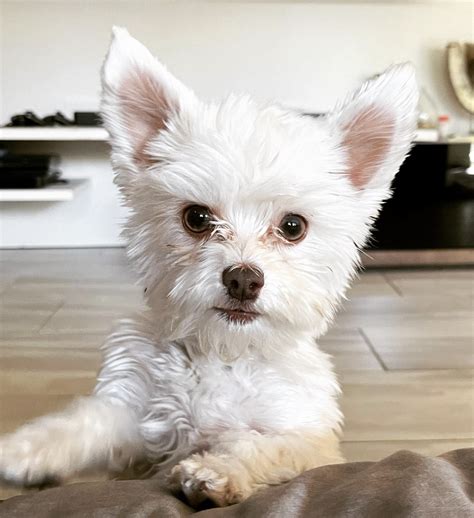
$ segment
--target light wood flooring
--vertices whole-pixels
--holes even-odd
[[[474,310],[474,269],[456,269],[366,271],[349,292],[347,301],[330,333],[321,342],[321,347],[332,354],[343,386],[342,406],[345,415],[344,448],[348,460],[376,460],[404,448],[427,454],[436,454],[452,449],[474,445]],[[90,393],[100,361],[99,346],[115,320],[139,307],[141,298],[120,248],[99,250],[74,250],[0,251],[0,433],[9,432],[27,420],[62,407],[76,395]],[[10,495],[13,491],[2,491],[0,497]]]

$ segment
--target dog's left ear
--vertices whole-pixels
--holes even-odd
[[[329,115],[328,119],[333,129],[340,139],[339,144],[343,149],[346,165],[345,170],[352,185],[359,190],[370,188],[388,188],[410,148],[416,126],[417,114],[418,92],[413,66],[410,64],[394,65],[376,78],[367,82]]]
[[[146,168],[153,160],[148,151],[148,144],[161,130],[165,129],[170,119],[176,114],[191,107],[196,100],[194,94],[178,80],[138,41],[130,36],[126,29],[114,27],[111,45],[102,69],[102,116],[106,127],[110,134],[114,161],[121,173],[124,168],[130,172]]]

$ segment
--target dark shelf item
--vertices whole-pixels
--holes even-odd
[[[474,248],[474,185],[468,175],[462,172],[470,162],[468,158],[470,146],[466,144],[417,144],[403,164],[393,183],[393,196],[384,206],[374,226],[373,236],[369,245],[372,250],[409,250]]]
[[[102,121],[99,112],[74,112],[74,120],[68,119],[65,115],[60,112],[43,117],[45,118],[38,117],[33,111],[28,111],[24,113],[12,116],[10,121],[5,127],[42,127],[65,126],[87,126],[98,127],[102,126]]]
[[[74,112],[74,124],[78,126],[90,126],[97,127],[102,126],[102,120],[98,112]]]
[[[38,188],[55,183],[61,182],[60,177],[60,173],[57,169],[59,162],[59,156],[51,154],[49,155],[18,155],[6,153],[0,156],[0,189],[25,189]]]

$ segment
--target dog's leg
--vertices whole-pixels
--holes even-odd
[[[309,469],[328,464],[343,462],[339,447],[339,442],[335,434],[331,432],[324,437],[305,432],[286,433],[281,435],[269,435],[256,432],[227,432],[220,436],[218,442],[207,451],[201,454],[195,454],[182,461],[171,470],[171,482],[173,486],[179,485],[191,504],[195,506],[208,498],[221,507],[242,501],[261,488],[282,483]]]
[[[58,483],[78,473],[98,469],[104,469],[108,471],[120,471],[142,455],[143,443],[138,430],[137,421],[132,410],[123,405],[115,404],[108,400],[97,397],[88,397],[75,402],[63,412],[42,417],[23,426],[13,433],[0,438],[0,479],[8,483],[26,487]]]

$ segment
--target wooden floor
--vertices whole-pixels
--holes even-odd
[[[348,460],[378,459],[402,448],[429,454],[437,454],[450,449],[474,445],[474,328],[474,270],[469,269],[370,271],[363,274],[348,295],[349,299],[331,331],[321,342],[321,346],[333,355],[343,386],[342,406],[345,416],[344,449]],[[0,433],[9,432],[28,419],[60,408],[76,395],[90,393],[100,360],[98,348],[114,320],[129,313],[140,305],[140,293],[126,265],[122,249],[103,250],[39,251],[0,251],[0,292],[2,296],[0,308]]]

